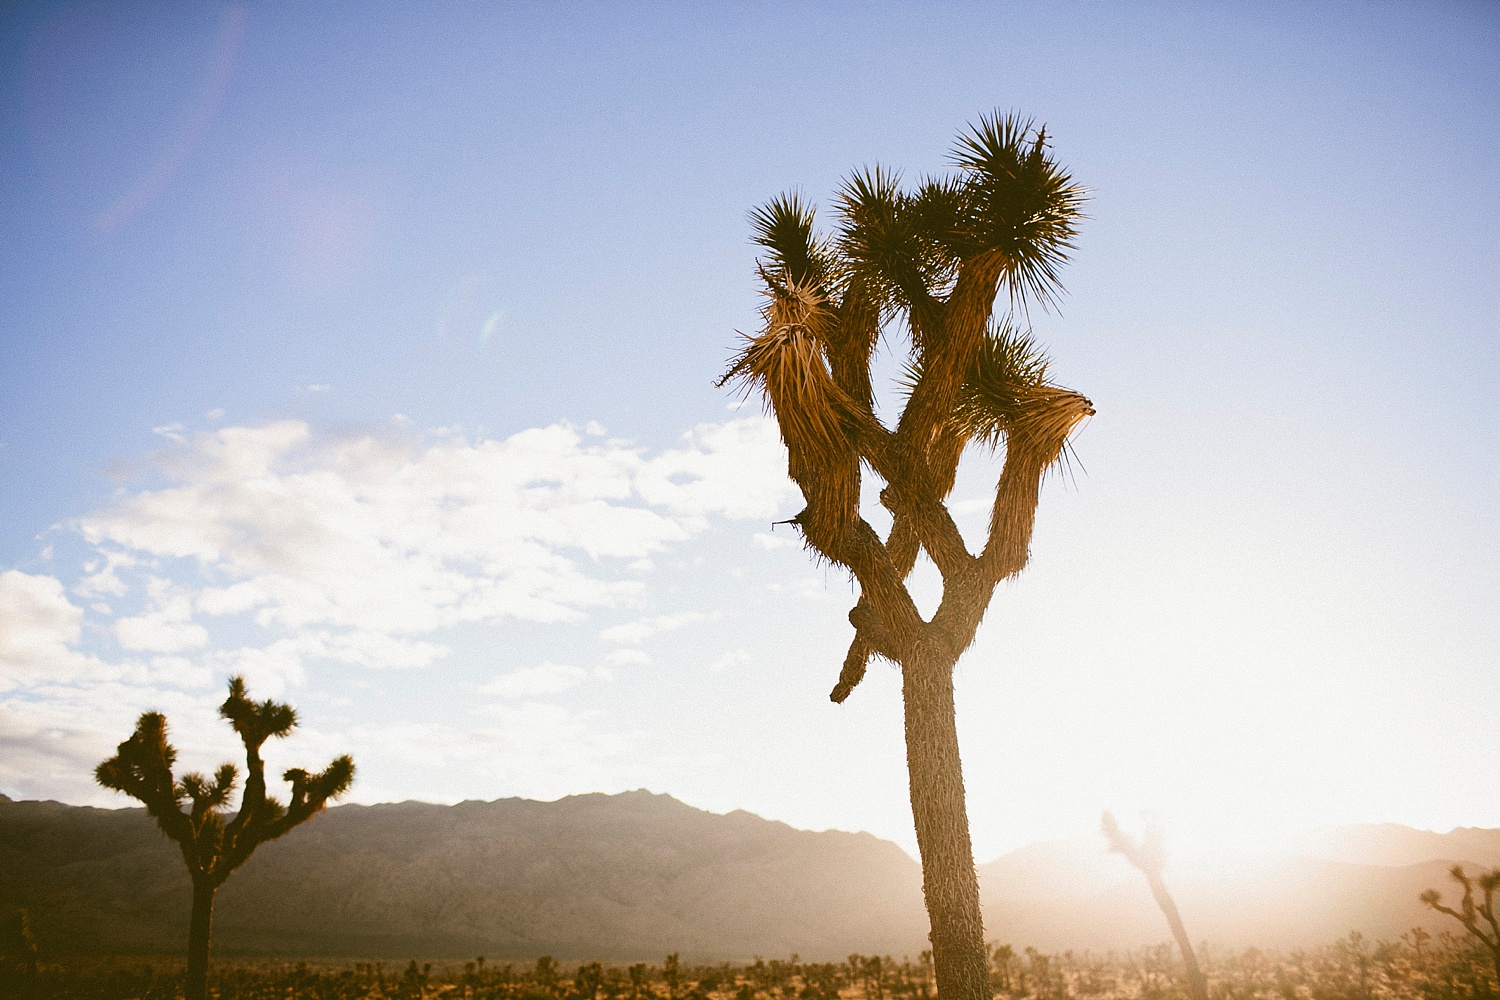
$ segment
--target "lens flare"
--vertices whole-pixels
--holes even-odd
[[[245,30],[246,12],[242,6],[234,5],[225,10],[209,72],[199,89],[193,109],[181,134],[131,188],[95,217],[95,225],[103,233],[112,233],[156,199],[166,188],[200,142],[217,114],[229,82],[233,75]]]

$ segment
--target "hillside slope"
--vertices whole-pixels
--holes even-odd
[[[215,946],[225,955],[530,959],[548,953],[565,960],[657,961],[674,950],[691,962],[800,954],[807,960],[837,960],[853,952],[916,956],[927,945],[919,866],[895,845],[866,834],[804,832],[742,812],[712,815],[666,796],[641,792],[583,795],[548,802],[514,799],[441,806],[413,802],[334,808],[281,840],[265,845],[219,892]],[[1453,928],[1416,901],[1425,887],[1448,889],[1447,868],[1455,860],[1477,868],[1500,865],[1500,831],[1470,829],[1438,834],[1394,826],[1357,826],[1316,831],[1296,858],[1237,862],[1214,870],[1169,864],[1166,875],[1193,938],[1221,946],[1290,948],[1322,945],[1357,930],[1373,939],[1396,937],[1416,923],[1433,930]],[[28,907],[45,951],[60,953],[180,952],[185,938],[190,886],[179,855],[141,810],[106,810],[0,799],[0,908]],[[1030,845],[979,867],[988,938],[1045,951],[1130,948],[1167,940],[1168,931],[1142,879],[1121,858],[1104,853],[1102,837]]]
[[[915,955],[926,943],[918,866],[895,845],[866,834],[800,831],[741,811],[722,816],[693,809],[670,797],[639,792],[584,795],[548,802],[513,799],[442,806],[417,803],[336,807],[282,839],[265,845],[218,893],[215,942],[222,951],[306,955],[531,958],[546,953],[568,958],[655,959],[675,950],[696,960],[800,953],[806,958],[840,958],[855,950]],[[43,945],[59,951],[177,950],[185,938],[190,885],[176,849],[157,832],[143,810],[99,810],[36,802],[0,803],[0,905],[31,908]]]

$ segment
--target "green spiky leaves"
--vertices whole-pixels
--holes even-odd
[[[878,165],[849,175],[836,196],[837,229],[827,239],[816,235],[814,208],[795,192],[782,195],[749,213],[755,242],[767,250],[758,265],[767,298],[762,333],[750,337],[721,383],[737,379],[764,392],[797,466],[842,467],[855,460],[848,431],[850,406],[871,410],[870,361],[882,324],[905,314],[911,335],[911,384],[923,383],[916,423],[934,425],[906,436],[931,441],[944,424],[968,440],[1024,446],[1052,463],[1063,450],[1068,432],[1091,411],[1086,400],[1047,383],[1045,360],[1029,339],[1005,323],[983,335],[996,291],[1005,285],[1014,304],[1050,301],[1059,291],[1058,270],[1071,250],[1085,193],[1048,153],[1045,129],[1016,115],[986,115],[959,136],[952,153],[954,175],[924,179],[914,190],[904,189],[898,174]]]
[[[839,191],[837,209],[842,225],[833,241],[842,265],[842,275],[847,285],[863,290],[883,310],[921,313],[931,308],[931,300],[951,282],[954,262],[938,238],[942,224],[934,225],[933,212],[920,193],[913,195],[899,189],[899,176],[878,166],[854,172]]]
[[[1032,120],[998,113],[985,117],[959,137],[951,158],[963,172],[962,212],[952,238],[954,252],[965,259],[984,252],[998,253],[1005,261],[1005,280],[1015,303],[1031,299],[1047,305],[1060,290],[1059,271],[1072,251],[1087,194],[1047,152],[1045,127],[1036,127]]]
[[[783,194],[750,214],[756,242],[768,249],[767,271],[835,298],[854,292],[867,296],[885,313],[921,311],[948,291],[962,264],[987,256],[997,259],[1002,280],[1015,306],[1034,301],[1047,306],[1060,292],[1059,272],[1072,250],[1087,193],[1048,153],[1045,128],[1012,114],[986,116],[959,136],[951,156],[957,175],[924,179],[913,192],[902,189],[899,174],[877,165],[854,172],[837,193],[838,231],[827,241],[815,236],[814,209],[795,193]]]
[[[984,443],[994,448],[1005,442],[1008,448],[1022,448],[1030,451],[1046,466],[1062,457],[1069,436],[1080,421],[1094,413],[1090,400],[1073,391],[1056,386],[1048,380],[1048,359],[1028,334],[1002,321],[993,327],[980,346],[973,371],[956,396],[952,424],[969,440]]]
[[[1003,321],[994,326],[979,348],[973,373],[958,392],[952,422],[968,439],[997,447],[1021,424],[1033,399],[1047,384],[1047,359],[1028,334]]]
[[[803,202],[799,194],[792,192],[781,195],[750,213],[754,242],[770,251],[767,271],[778,279],[825,293],[832,279],[832,260],[826,243],[816,238],[814,232],[814,209]]]

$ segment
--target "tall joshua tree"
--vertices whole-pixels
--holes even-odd
[[[873,655],[901,668],[911,800],[921,857],[939,994],[946,1000],[989,1000],[987,965],[956,730],[952,676],[957,659],[972,642],[997,584],[1025,567],[1042,474],[1062,458],[1069,434],[1093,410],[1087,398],[1052,383],[1044,356],[1007,318],[991,318],[1002,287],[1014,308],[1048,300],[1058,291],[1057,272],[1072,247],[1085,193],[1051,157],[1044,130],[1016,117],[996,114],[961,134],[951,155],[955,172],[904,190],[897,176],[877,167],[854,172],[837,195],[835,232],[816,236],[813,209],[790,193],[752,212],[765,300],[762,331],[748,338],[724,378],[762,391],[778,423],[805,506],[793,521],[814,553],[851,573],[860,595],[848,618],[856,630],[831,699],[841,703],[860,682]],[[961,456],[970,442],[1006,449],[984,547],[973,555],[945,507]],[[909,335],[904,407],[892,427],[876,417],[871,362],[883,332]],[[942,602],[929,621],[921,617],[905,582],[923,550],[943,577]],[[884,483],[879,499],[893,519],[883,539],[860,513],[861,477],[866,466]]]
[[[1496,970],[1497,982],[1500,982],[1500,921],[1497,916],[1494,904],[1495,892],[1500,889],[1500,868],[1481,873],[1475,878],[1471,878],[1460,864],[1450,868],[1450,876],[1463,890],[1463,897],[1457,910],[1443,904],[1441,893],[1435,889],[1425,890],[1419,897],[1421,901],[1435,911],[1449,916],[1459,921],[1468,933],[1483,945],[1490,954]],[[1483,899],[1476,904],[1474,897],[1477,887]]]
[[[246,780],[239,810],[231,820],[224,812],[239,776],[234,763],[224,763],[210,779],[196,772],[173,778],[176,749],[168,742],[165,716],[148,711],[139,717],[134,733],[118,746],[116,755],[98,765],[95,778],[102,785],[140,799],[163,833],[178,844],[191,876],[193,890],[185,1000],[205,1000],[214,894],[231,873],[247,860],[259,844],[281,836],[322,810],[329,799],[343,794],[352,784],[355,764],[347,754],[336,759],[320,774],[290,768],[282,777],[293,786],[287,805],[267,795],[261,749],[267,739],[286,737],[298,723],[294,708],[272,701],[254,702],[248,697],[243,677],[230,680],[228,696],[218,710],[240,736],[246,754]]]
[[[1165,856],[1160,828],[1149,823],[1139,843],[1121,829],[1112,813],[1107,811],[1102,816],[1101,831],[1107,839],[1110,851],[1120,854],[1145,876],[1154,899],[1164,914],[1181,953],[1185,967],[1188,992],[1192,1000],[1207,1000],[1207,987],[1190,940],[1177,908],[1162,878]]]

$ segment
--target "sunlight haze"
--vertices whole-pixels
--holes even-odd
[[[869,831],[915,854],[898,673],[880,661],[844,705],[828,701],[850,638],[855,586],[802,548],[783,446],[759,399],[714,386],[759,308],[748,210],[789,189],[828,210],[845,174],[878,161],[912,181],[945,170],[955,134],[998,108],[1045,122],[1051,151],[1091,193],[1058,308],[1019,314],[1051,354],[1053,377],[1094,401],[1070,470],[1045,480],[1027,571],[1002,586],[957,673],[958,725],[977,860],[1043,840],[1095,839],[1103,809],[1133,829],[1154,816],[1175,860],[1274,852],[1319,825],[1393,822],[1428,830],[1500,825],[1500,420],[1500,7],[1453,3],[764,5],[30,4],[0,14],[0,794],[112,807],[135,804],[94,784],[93,772],[147,708],[163,710],[189,768],[232,758],[237,743],[215,713],[229,675],[299,708],[302,730],[267,751],[271,768],[351,752],[360,768],[349,802],[538,798],[645,788],[718,813],[742,809],[801,828]],[[1000,459],[972,449],[950,505],[972,547],[985,530]],[[887,330],[883,415],[899,404],[901,331]],[[921,611],[934,609],[940,581],[924,560],[913,578]]]

